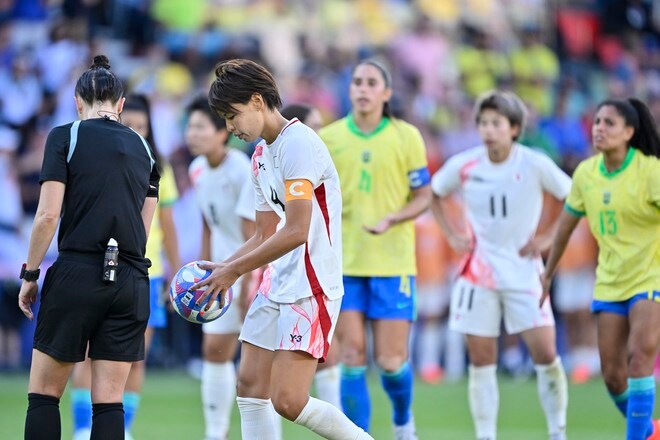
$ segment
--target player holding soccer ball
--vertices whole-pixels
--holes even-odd
[[[275,439],[271,401],[278,413],[328,439],[347,440],[372,438],[352,423],[339,409],[308,394],[319,360],[323,361],[329,348],[343,295],[341,243],[341,195],[338,175],[326,147],[313,130],[296,120],[288,121],[279,112],[281,99],[272,75],[260,65],[247,60],[232,60],[218,64],[209,94],[210,107],[226,120],[229,131],[239,138],[249,142],[262,138],[252,158],[252,179],[256,193],[256,232],[238,251],[222,262],[213,264],[213,274],[192,289],[206,286],[212,301],[224,293],[242,275],[269,263],[257,296],[248,311],[240,336],[243,343],[237,389],[243,439]]]
[[[572,188],[560,218],[560,223],[542,280],[546,299],[552,277],[570,236],[581,217],[586,216],[592,233],[598,242],[599,252],[592,312],[597,315],[598,341],[603,378],[613,401],[626,418],[626,440],[660,439],[660,423],[652,421],[656,387],[653,372],[660,345],[660,221],[660,138],[655,121],[647,106],[639,100],[632,98],[625,100],[606,100],[599,105],[592,126],[593,147],[600,153],[580,163],[575,172]]]
[[[520,333],[527,346],[536,367],[539,396],[547,421],[551,440],[565,439],[567,399],[567,384],[564,370],[556,351],[554,319],[548,302],[540,310],[537,303],[543,291],[538,276],[542,269],[540,254],[551,245],[551,236],[535,236],[542,210],[544,190],[563,201],[570,189],[570,178],[547,157],[515,142],[524,128],[525,108],[519,98],[512,93],[495,91],[481,96],[475,107],[475,118],[484,144],[453,156],[431,179],[434,195],[433,210],[452,247],[459,252],[467,253],[460,275],[453,289],[450,310],[450,329],[466,334],[470,361],[469,374],[469,401],[478,440],[492,440],[496,438],[498,405],[499,401],[496,372],[497,358],[497,340],[503,318],[508,333]],[[464,200],[471,236],[459,234],[447,218],[441,199],[459,190]]]
[[[250,162],[243,152],[225,147],[228,135],[225,122],[210,109],[206,96],[194,100],[187,108],[188,120],[186,131],[186,142],[192,154],[197,156],[189,166],[189,176],[196,193],[196,198],[203,214],[202,260],[222,261],[232,255],[254,232],[254,193],[250,179]],[[202,345],[203,363],[201,383],[202,400],[206,427],[205,440],[223,440],[227,437],[232,409],[235,405],[236,373],[233,361],[238,344],[238,337],[247,307],[247,296],[250,275],[240,278],[232,288],[236,303],[219,319],[203,324],[203,341]]]

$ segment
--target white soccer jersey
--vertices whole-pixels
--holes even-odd
[[[294,118],[281,132],[271,146],[264,141],[259,143],[252,158],[252,178],[256,191],[256,210],[261,211],[273,211],[281,218],[276,230],[281,229],[286,222],[285,203],[287,194],[295,196],[304,179],[311,182],[313,190],[311,222],[307,242],[271,263],[265,273],[259,292],[274,302],[283,303],[292,303],[299,299],[309,297],[322,291],[330,300],[343,297],[342,263],[341,212],[342,202],[338,174],[326,146],[314,131]]]
[[[237,150],[229,149],[225,158],[219,166],[212,168],[205,156],[200,156],[194,159],[189,168],[189,174],[196,193],[196,198],[204,217],[211,231],[211,259],[217,262],[222,261],[231,256],[245,241],[241,228],[242,219],[255,220],[254,190],[250,180],[250,161],[245,154]]]
[[[445,196],[459,189],[464,200],[467,218],[474,241],[474,249],[467,258],[460,274],[475,284],[491,289],[500,289],[536,292],[540,287],[539,275],[542,269],[541,258],[520,257],[519,251],[536,232],[542,211],[543,192],[547,191],[560,200],[565,199],[570,191],[571,179],[545,155],[519,144],[514,144],[509,156],[504,163],[494,163],[489,160],[486,147],[480,146],[453,156],[432,178],[432,189],[436,195]]]

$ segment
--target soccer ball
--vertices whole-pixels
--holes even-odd
[[[206,311],[204,310],[210,298],[210,295],[200,304],[196,306],[196,302],[206,289],[206,287],[193,291],[189,290],[193,285],[205,279],[211,274],[211,270],[204,270],[199,267],[199,264],[210,264],[206,261],[196,261],[184,265],[175,275],[171,283],[169,294],[171,303],[175,311],[182,317],[191,322],[200,324],[212,321],[219,318],[227,311],[231,304],[233,298],[233,294],[230,287],[226,294],[224,307],[221,308],[219,298],[215,300],[211,307]]]

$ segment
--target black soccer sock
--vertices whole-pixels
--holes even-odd
[[[92,427],[90,440],[124,440],[124,414],[123,405],[120,401],[119,403],[96,403],[92,404]]]
[[[59,398],[51,396],[35,393],[28,393],[28,406],[25,425],[24,440],[60,440],[61,436],[61,424],[59,408]]]

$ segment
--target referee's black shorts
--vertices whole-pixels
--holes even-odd
[[[136,361],[145,359],[144,336],[150,312],[149,280],[147,275],[120,259],[116,284],[107,284],[102,281],[102,270],[103,256],[97,257],[68,253],[60,255],[55,263],[48,270],[43,282],[40,307],[34,339],[34,348],[64,362],[79,362],[84,360],[88,342],[90,359],[121,361]]]

